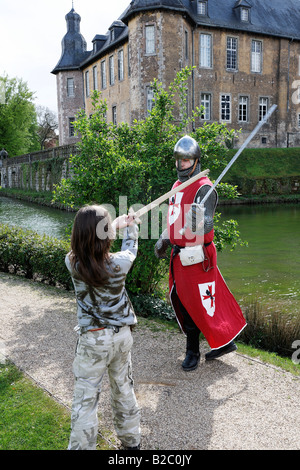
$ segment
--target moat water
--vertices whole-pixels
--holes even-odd
[[[19,200],[0,196],[0,223],[16,226],[26,229],[33,230],[42,235],[45,234],[57,238],[64,238],[66,235],[66,228],[74,221],[74,213],[72,213],[53,208]]]
[[[219,211],[224,219],[232,218],[238,221],[241,238],[248,242],[248,247],[238,247],[232,251],[227,248],[222,252],[218,254],[218,265],[228,285],[236,297],[244,302],[257,300],[261,303],[274,306],[287,311],[300,315],[300,204],[268,204],[260,205],[219,206]]]
[[[218,266],[231,291],[239,301],[244,302],[258,300],[262,303],[271,304],[288,311],[300,314],[300,204],[267,204],[259,205],[220,206],[217,211],[221,213],[221,219],[233,219],[237,220],[241,238],[248,242],[248,247],[237,247],[232,251],[228,248],[218,254]],[[75,214],[5,197],[0,197],[0,223],[18,226],[57,238],[64,238],[74,219]]]

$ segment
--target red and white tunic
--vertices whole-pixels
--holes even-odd
[[[184,332],[183,318],[179,308],[178,297],[194,322],[204,335],[211,349],[217,349],[231,342],[243,329],[246,325],[241,309],[227,286],[217,266],[217,252],[213,242],[214,234],[213,229],[203,237],[193,235],[188,228],[183,236],[179,232],[185,224],[185,217],[201,186],[206,185],[212,186],[211,181],[205,176],[175,195],[169,202],[168,225],[169,238],[172,245],[183,247],[198,244],[204,245],[205,261],[189,266],[182,266],[179,255],[173,256],[173,248],[171,256],[169,276],[169,289],[170,297],[178,322]],[[173,185],[173,189],[182,183],[178,181]]]

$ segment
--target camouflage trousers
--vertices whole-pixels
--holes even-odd
[[[114,427],[118,437],[125,447],[134,447],[140,444],[140,412],[134,392],[131,362],[131,349],[133,341],[130,328],[126,326],[121,328],[116,332],[112,329],[106,329],[80,334],[73,366],[73,370],[75,377],[75,382],[71,418],[71,432],[68,450],[95,450],[98,430],[98,415],[97,411],[102,379],[106,369],[109,376]]]

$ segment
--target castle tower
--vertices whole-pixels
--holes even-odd
[[[84,108],[83,81],[82,71],[80,69],[80,64],[88,55],[86,42],[80,31],[81,16],[75,12],[73,7],[65,17],[67,25],[67,32],[62,41],[62,53],[59,61],[56,66],[51,72],[57,76],[57,94],[58,110],[59,132],[59,145],[66,145],[74,143],[79,140],[74,135],[74,128],[72,123],[78,110]]]

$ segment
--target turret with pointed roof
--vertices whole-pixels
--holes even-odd
[[[90,53],[87,50],[87,46],[86,42],[84,38],[80,32],[80,26],[81,18],[79,14],[75,12],[74,7],[65,17],[67,25],[67,32],[62,41],[62,52],[61,57],[58,63],[52,72],[52,73],[56,74],[60,71],[65,70],[72,70],[79,69],[80,65],[87,57]]]

